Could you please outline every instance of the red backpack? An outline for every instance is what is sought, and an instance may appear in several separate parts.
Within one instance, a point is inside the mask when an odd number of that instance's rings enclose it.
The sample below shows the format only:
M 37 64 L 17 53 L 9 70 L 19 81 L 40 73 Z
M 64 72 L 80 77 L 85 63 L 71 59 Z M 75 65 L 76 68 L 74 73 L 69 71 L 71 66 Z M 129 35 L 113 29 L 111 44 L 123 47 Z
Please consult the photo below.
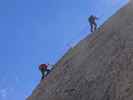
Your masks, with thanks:
M 47 69 L 48 65 L 46 64 L 41 64 L 39 67 L 40 71 L 42 69 Z

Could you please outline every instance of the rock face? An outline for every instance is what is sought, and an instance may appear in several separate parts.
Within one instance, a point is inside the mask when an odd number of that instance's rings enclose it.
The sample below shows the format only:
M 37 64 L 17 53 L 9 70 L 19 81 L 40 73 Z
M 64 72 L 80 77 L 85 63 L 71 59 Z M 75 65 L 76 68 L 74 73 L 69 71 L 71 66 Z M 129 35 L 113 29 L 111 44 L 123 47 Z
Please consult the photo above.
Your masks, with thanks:
M 80 41 L 80 43 L 73 48 L 68 51 L 56 65 L 55 69 L 50 73 L 46 80 L 43 80 L 36 88 L 33 92 L 31 96 L 26 99 L 29 100 L 133 100 L 133 3 L 131 0 L 131 2 L 122 8 L 103 25 L 95 32 L 91 35 Z

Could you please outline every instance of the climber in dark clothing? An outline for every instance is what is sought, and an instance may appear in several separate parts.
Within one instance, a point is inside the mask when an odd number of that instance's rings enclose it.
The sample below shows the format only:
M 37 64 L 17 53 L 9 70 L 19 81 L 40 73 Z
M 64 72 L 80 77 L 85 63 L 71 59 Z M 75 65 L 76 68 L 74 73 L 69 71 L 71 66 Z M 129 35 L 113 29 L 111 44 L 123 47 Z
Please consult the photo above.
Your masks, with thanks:
M 41 70 L 42 78 L 40 79 L 44 79 L 44 77 L 46 77 L 50 72 L 49 68 L 48 70 L 48 65 L 46 64 L 41 64 L 39 67 L 40 72 Z M 46 72 L 46 76 L 45 74 Z
M 91 33 L 92 32 L 94 32 L 97 28 L 96 20 L 99 19 L 95 16 L 91 15 L 88 19 L 90 26 Z

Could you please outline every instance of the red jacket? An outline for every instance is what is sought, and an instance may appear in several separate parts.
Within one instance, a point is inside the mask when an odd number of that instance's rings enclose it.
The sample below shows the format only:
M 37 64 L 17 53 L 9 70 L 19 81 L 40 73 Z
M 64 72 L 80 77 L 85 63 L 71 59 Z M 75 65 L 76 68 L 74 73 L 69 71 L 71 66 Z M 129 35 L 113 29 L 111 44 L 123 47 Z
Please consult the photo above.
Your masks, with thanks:
M 40 71 L 42 69 L 47 69 L 48 67 L 48 65 L 46 64 L 41 64 L 39 67 Z

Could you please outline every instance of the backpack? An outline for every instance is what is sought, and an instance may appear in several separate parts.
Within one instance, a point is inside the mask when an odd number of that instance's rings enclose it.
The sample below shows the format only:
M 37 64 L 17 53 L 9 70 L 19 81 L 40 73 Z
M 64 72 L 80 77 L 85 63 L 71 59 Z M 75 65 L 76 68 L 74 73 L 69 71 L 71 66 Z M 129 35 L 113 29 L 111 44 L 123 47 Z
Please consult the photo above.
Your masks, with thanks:
M 39 67 L 40 71 L 42 69 L 47 69 L 48 67 L 49 66 L 45 64 L 41 64 Z

